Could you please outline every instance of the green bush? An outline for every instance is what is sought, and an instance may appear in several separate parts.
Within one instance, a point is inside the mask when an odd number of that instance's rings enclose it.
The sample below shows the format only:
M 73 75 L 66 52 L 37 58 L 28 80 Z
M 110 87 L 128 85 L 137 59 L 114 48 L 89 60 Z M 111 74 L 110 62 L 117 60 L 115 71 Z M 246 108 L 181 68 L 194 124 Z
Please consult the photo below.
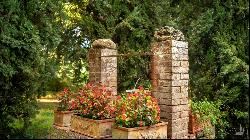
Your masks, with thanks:
M 204 122 L 208 120 L 210 120 L 213 126 L 215 126 L 216 136 L 218 138 L 223 138 L 227 135 L 226 130 L 227 127 L 229 127 L 229 124 L 226 119 L 228 112 L 222 111 L 220 110 L 220 106 L 222 105 L 220 101 L 215 102 L 209 101 L 205 99 L 206 100 L 198 101 L 191 101 L 191 105 L 192 113 L 198 115 L 198 122 Z M 207 130 L 207 128 L 204 129 Z

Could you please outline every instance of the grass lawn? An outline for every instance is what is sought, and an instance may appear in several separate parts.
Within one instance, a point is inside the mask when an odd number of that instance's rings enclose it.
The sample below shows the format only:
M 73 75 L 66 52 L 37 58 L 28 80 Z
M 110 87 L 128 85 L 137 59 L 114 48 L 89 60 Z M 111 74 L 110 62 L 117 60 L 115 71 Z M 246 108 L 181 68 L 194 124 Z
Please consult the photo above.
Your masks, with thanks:
M 57 106 L 58 103 L 56 102 L 49 102 L 49 99 L 48 102 L 40 101 L 38 101 L 38 105 L 39 109 L 38 108 L 39 113 L 35 116 L 37 117 L 31 119 L 31 124 L 26 130 L 24 134 L 25 138 L 32 139 L 47 139 L 47 137 L 49 133 L 51 130 L 54 119 L 54 115 L 53 111 Z M 21 128 L 23 125 L 23 123 L 24 122 L 16 120 L 12 125 L 16 128 Z M 17 138 L 19 137 L 18 135 Z
M 52 127 L 52 126 L 54 119 L 53 110 L 56 108 L 57 104 L 58 103 L 52 102 L 40 102 L 38 103 L 39 107 L 39 112 L 36 116 L 35 118 L 31 119 L 31 123 L 32 122 L 29 128 L 27 129 L 26 134 L 29 137 L 27 138 L 38 139 L 46 139 Z

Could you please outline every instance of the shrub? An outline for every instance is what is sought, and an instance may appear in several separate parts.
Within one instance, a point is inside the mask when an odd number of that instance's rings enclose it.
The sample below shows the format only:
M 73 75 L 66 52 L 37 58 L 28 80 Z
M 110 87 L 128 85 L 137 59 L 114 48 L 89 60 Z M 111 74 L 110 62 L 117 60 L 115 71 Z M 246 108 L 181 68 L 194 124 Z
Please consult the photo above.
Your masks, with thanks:
M 157 102 L 157 99 L 151 96 L 151 92 L 149 91 L 144 90 L 140 85 L 139 90 L 137 90 L 133 93 L 129 93 L 123 97 L 119 96 L 117 97 L 116 104 L 116 116 L 115 121 L 116 125 L 117 125 L 121 127 L 129 127 L 127 128 L 135 127 L 148 126 L 156 124 L 160 121 L 160 109 Z
M 59 105 L 57 109 L 59 111 L 64 111 L 71 110 L 70 105 L 69 107 L 70 103 L 70 102 L 72 94 L 68 88 L 64 88 L 64 90 L 60 93 L 58 97 L 59 103 Z
M 70 105 L 72 110 L 78 110 L 78 112 L 80 116 L 92 119 L 101 120 L 103 119 L 114 118 L 115 108 L 113 102 L 113 97 L 110 91 L 108 91 L 104 85 L 100 84 L 98 84 L 94 85 L 89 83 L 82 89 L 80 89 L 78 95 L 77 95 L 75 100 L 72 100 Z
M 207 101 L 206 99 L 202 101 L 191 101 L 191 104 L 192 114 L 196 115 L 199 123 L 204 123 L 208 121 L 210 121 L 212 125 L 214 125 L 216 128 L 216 137 L 219 138 L 223 138 L 226 136 L 225 127 L 226 129 L 229 125 L 227 121 L 226 120 L 227 112 L 223 111 L 220 110 L 221 102 L 217 102 Z M 204 128 L 205 130 L 209 128 L 211 126 L 205 126 Z

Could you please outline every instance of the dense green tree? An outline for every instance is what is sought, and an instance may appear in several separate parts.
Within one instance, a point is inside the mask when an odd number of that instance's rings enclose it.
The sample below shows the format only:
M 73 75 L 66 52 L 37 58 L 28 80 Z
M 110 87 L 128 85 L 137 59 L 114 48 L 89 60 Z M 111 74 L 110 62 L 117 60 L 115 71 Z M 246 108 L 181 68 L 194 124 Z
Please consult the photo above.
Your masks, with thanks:
M 119 54 L 138 53 L 149 51 L 155 29 L 167 25 L 173 26 L 183 32 L 189 44 L 190 72 L 190 95 L 195 100 L 207 99 L 221 103 L 220 110 L 228 113 L 226 118 L 220 122 L 230 122 L 227 124 L 217 126 L 217 137 L 225 137 L 226 127 L 234 127 L 240 124 L 248 128 L 249 95 L 248 97 L 249 86 L 249 4 L 247 0 L 177 0 L 68 0 L 64 1 L 48 0 L 7 0 L 0 2 L 0 11 L 1 15 L 0 22 L 1 38 L 0 59 L 0 133 L 1 137 L 11 136 L 14 131 L 10 125 L 16 117 L 24 121 L 24 129 L 28 124 L 29 117 L 34 116 L 36 96 L 48 90 L 60 90 L 63 86 L 80 85 L 88 80 L 87 73 L 84 73 L 84 69 L 87 65 L 87 52 L 91 44 L 95 39 L 104 38 L 111 38 L 118 46 Z M 139 84 L 150 87 L 149 80 L 149 56 L 131 56 L 118 58 L 118 87 L 120 92 L 133 87 L 140 77 Z
M 194 99 L 199 100 L 207 98 L 212 101 L 217 101 L 222 102 L 220 109 L 228 113 L 227 117 L 224 121 L 229 122 L 228 127 L 239 127 L 240 124 L 246 128 L 249 128 L 249 116 L 248 112 L 249 108 L 249 93 L 248 95 L 249 87 L 249 4 L 247 0 L 236 0 L 238 1 L 231 0 L 221 1 L 217 0 L 211 1 L 201 0 L 196 0 L 192 1 L 180 1 L 176 4 L 183 10 L 176 11 L 179 18 L 177 23 L 179 28 L 184 31 L 189 43 L 190 71 L 190 92 L 193 98 Z M 224 133 L 219 132 L 218 137 L 225 137 L 221 134 L 226 134 L 225 129 L 223 127 Z
M 81 12 L 82 20 L 78 25 L 81 29 L 81 36 L 87 38 L 92 43 L 95 39 L 104 38 L 110 38 L 116 43 L 118 47 L 118 51 L 120 54 L 137 53 L 145 52 L 150 50 L 150 44 L 152 40 L 155 28 L 160 26 L 160 22 L 162 17 L 167 16 L 171 19 L 171 17 L 168 12 L 170 6 L 169 2 L 160 1 L 156 0 L 133 1 L 125 0 L 114 0 L 94 1 L 90 0 L 87 3 L 85 12 Z M 118 57 L 118 90 L 123 91 L 126 89 L 131 88 L 135 86 L 136 81 L 148 87 L 150 86 L 149 81 L 149 64 L 150 56 L 142 56 L 134 55 L 127 57 Z M 81 8 L 82 1 L 73 1 L 71 2 L 80 6 Z M 173 20 L 165 21 L 163 22 L 170 22 Z
M 15 132 L 21 136 L 24 129 L 26 129 L 29 124 L 29 118 L 35 115 L 36 100 L 36 96 L 43 92 L 46 85 L 46 83 L 53 74 L 56 68 L 54 56 L 52 52 L 57 47 L 61 40 L 60 33 L 60 27 L 57 23 L 56 18 L 60 12 L 61 1 L 52 0 L 48 1 L 26 0 L 8 0 L 0 2 L 0 11 L 1 15 L 0 22 L 0 31 L 1 29 L 0 39 L 0 82 L 0 138 L 13 138 Z M 13 129 L 11 123 L 17 119 L 23 121 L 23 127 L 21 131 Z

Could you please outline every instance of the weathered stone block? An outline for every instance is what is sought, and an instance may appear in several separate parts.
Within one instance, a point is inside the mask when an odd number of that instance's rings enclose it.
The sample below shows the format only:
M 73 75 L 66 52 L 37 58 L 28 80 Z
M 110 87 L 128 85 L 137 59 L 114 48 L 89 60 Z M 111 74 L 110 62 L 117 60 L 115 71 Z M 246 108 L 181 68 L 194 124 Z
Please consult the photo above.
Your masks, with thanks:
M 172 93 L 181 93 L 181 91 L 180 87 L 172 87 Z
M 184 105 L 182 104 L 188 104 L 188 97 L 185 95 L 182 99 L 181 97 L 180 104 Z
M 171 106 L 171 112 L 176 112 L 180 111 L 180 107 L 177 105 L 175 106 Z
M 172 65 L 173 67 L 177 67 L 181 66 L 181 61 L 172 60 Z
M 171 114 L 169 114 L 171 113 L 164 110 L 162 112 L 161 110 L 160 117 L 163 118 L 169 118 Z
M 178 53 L 181 54 L 187 55 L 188 53 L 188 49 L 186 48 L 178 48 Z
M 108 39 L 97 39 L 99 40 L 95 40 L 92 44 L 92 47 L 95 48 L 105 48 L 116 49 L 116 45 L 112 40 Z
M 188 73 L 189 69 L 188 68 L 180 67 L 172 67 L 172 73 Z
M 180 80 L 181 82 L 181 86 L 188 86 L 189 81 L 187 80 Z
M 172 45 L 173 47 L 182 48 L 188 48 L 188 43 L 186 42 L 180 41 L 172 40 Z
M 161 105 L 171 105 L 171 97 L 166 97 L 164 96 L 163 98 L 159 98 L 158 100 L 158 104 Z M 165 108 L 164 111 L 166 108 L 165 106 Z M 161 109 L 161 108 L 160 107 L 160 109 Z
M 184 111 L 186 110 L 182 111 L 181 112 L 181 118 L 184 118 L 189 116 L 189 111 Z M 188 123 L 186 122 L 185 121 L 184 119 L 184 122 L 185 123 Z
M 173 73 L 172 76 L 172 80 L 180 80 L 181 79 L 181 75 L 178 73 Z
M 160 73 L 159 75 L 159 79 L 164 80 L 171 80 L 171 75 L 173 74 L 169 73 Z
M 169 80 L 158 80 L 158 82 L 159 86 L 168 87 L 171 85 L 171 81 Z
M 188 111 L 189 109 L 188 104 L 184 105 L 179 105 L 179 111 Z
M 172 94 L 169 92 L 156 92 L 158 93 L 153 96 L 160 99 L 165 99 L 169 96 L 170 99 L 172 97 L 170 95 Z
M 168 96 L 172 96 L 170 94 L 172 89 L 171 88 L 170 86 L 167 87 L 159 86 L 158 89 L 159 92 L 168 93 Z
M 182 112 L 171 112 L 170 115 L 171 113 L 171 118 L 174 120 L 178 119 L 179 120 L 181 113 Z M 177 123 L 179 122 L 174 122 L 176 126 L 177 125 L 179 125 Z
M 180 89 L 181 87 L 181 92 L 183 93 L 187 93 L 188 91 L 188 85 L 181 85 Z M 187 81 L 186 80 L 186 82 L 187 82 Z
M 173 88 L 174 87 L 181 86 L 182 84 L 182 80 L 173 80 L 172 83 Z
M 179 56 L 178 60 L 187 61 L 189 59 L 188 55 L 184 54 L 186 55 L 182 54 L 177 55 Z
M 183 79 L 188 80 L 189 78 L 189 74 L 187 73 L 181 73 L 181 79 Z
M 173 47 L 171 48 L 172 54 L 179 54 L 180 53 L 178 48 L 177 47 Z
M 188 68 L 189 66 L 189 62 L 187 61 L 181 61 L 181 67 Z
M 181 58 L 181 55 L 179 54 L 172 54 L 172 55 L 171 59 L 177 61 L 183 60 Z

